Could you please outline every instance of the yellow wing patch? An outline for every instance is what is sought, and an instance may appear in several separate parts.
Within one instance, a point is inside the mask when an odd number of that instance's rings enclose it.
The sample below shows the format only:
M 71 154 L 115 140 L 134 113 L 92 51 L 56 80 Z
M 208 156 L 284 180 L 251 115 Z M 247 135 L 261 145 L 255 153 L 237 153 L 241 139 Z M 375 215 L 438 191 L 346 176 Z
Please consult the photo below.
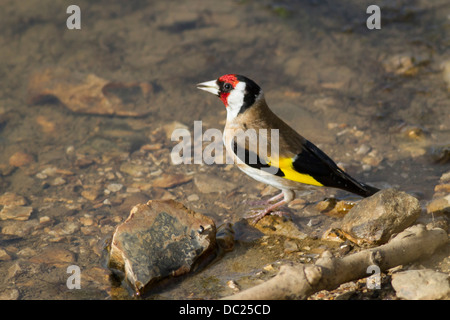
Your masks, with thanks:
M 293 164 L 292 158 L 281 158 L 277 161 L 270 160 L 269 164 L 278 167 L 285 174 L 284 178 L 301 183 L 306 184 L 317 186 L 324 186 L 311 176 L 307 174 L 300 173 L 294 169 Z

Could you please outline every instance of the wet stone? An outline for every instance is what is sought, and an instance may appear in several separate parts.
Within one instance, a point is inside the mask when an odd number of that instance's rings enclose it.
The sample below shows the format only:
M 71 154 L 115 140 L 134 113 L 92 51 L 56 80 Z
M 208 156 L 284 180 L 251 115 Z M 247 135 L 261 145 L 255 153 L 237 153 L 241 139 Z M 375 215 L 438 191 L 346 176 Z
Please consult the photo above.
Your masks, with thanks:
M 7 235 L 12 235 L 20 237 L 30 236 L 29 235 L 35 228 L 39 223 L 37 219 L 30 219 L 32 220 L 25 221 L 21 221 L 9 220 L 2 223 L 1 233 Z
M 434 187 L 435 192 L 431 201 L 427 205 L 427 212 L 430 214 L 450 214 L 450 171 L 443 174 L 440 179 L 439 184 Z
M 50 184 L 50 185 L 54 186 L 58 186 L 63 185 L 66 183 L 66 180 L 60 177 L 57 177 L 51 181 Z
M 260 220 L 259 220 L 255 227 L 262 232 L 267 235 L 277 235 L 284 236 L 288 238 L 301 240 L 305 239 L 309 236 L 298 228 L 299 227 L 290 219 L 286 217 L 281 217 L 274 215 L 267 215 Z
M 204 174 L 199 174 L 195 176 L 194 182 L 198 190 L 203 193 L 226 193 L 230 192 L 236 188 L 235 184 L 224 180 L 215 176 Z
M 24 197 L 11 192 L 7 192 L 0 196 L 0 205 L 12 205 L 21 206 L 26 204 L 26 201 Z
M 198 195 L 196 194 L 192 194 L 188 196 L 187 199 L 189 202 L 198 201 L 200 199 Z
M 120 171 L 134 177 L 141 177 L 145 175 L 149 170 L 150 169 L 146 166 L 135 164 L 128 162 L 124 162 L 120 167 Z
M 34 256 L 29 259 L 30 262 L 37 263 L 42 263 L 52 265 L 59 267 L 69 264 L 75 261 L 75 257 L 74 253 L 70 251 L 63 248 L 51 246 L 44 248 L 41 252 Z
M 107 186 L 107 190 L 109 190 L 111 192 L 116 192 L 120 191 L 123 187 L 123 185 L 121 184 L 116 183 L 112 183 Z
M 25 206 L 9 205 L 5 205 L 1 211 L 0 212 L 0 220 L 15 220 L 24 221 L 28 220 L 34 208 Z
M 188 182 L 192 180 L 192 177 L 181 174 L 164 174 L 160 177 L 156 178 L 153 182 L 153 187 L 158 188 L 171 188 Z
M 393 234 L 400 232 L 414 223 L 421 213 L 421 207 L 417 199 L 403 192 L 393 189 L 386 189 L 378 192 L 374 195 L 364 199 L 355 205 L 343 219 L 341 229 L 350 236 L 351 240 L 359 242 L 366 242 L 374 244 L 381 244 L 387 242 Z
M 334 198 L 330 198 L 321 201 L 317 203 L 316 207 L 319 212 L 328 216 L 335 217 L 339 218 L 344 216 L 353 208 L 354 204 L 353 202 L 345 201 L 341 200 L 341 202 Z
M 93 201 L 97 199 L 102 193 L 99 187 L 88 187 L 90 186 L 86 187 L 85 188 L 81 193 L 82 197 L 86 198 L 85 199 Z
M 287 253 L 291 253 L 299 251 L 299 250 L 298 246 L 296 242 L 288 239 L 284 243 L 284 252 Z
M 135 293 L 141 294 L 158 282 L 163 279 L 183 275 L 197 268 L 203 262 L 212 257 L 216 247 L 215 234 L 216 230 L 214 222 L 209 218 L 198 213 L 193 212 L 180 203 L 172 200 L 151 200 L 144 204 L 138 204 L 131 211 L 127 220 L 116 228 L 110 245 L 108 267 L 114 271 L 123 272 L 127 284 L 132 288 Z
M 427 212 L 431 214 L 431 213 L 435 214 L 436 213 L 443 213 L 450 214 L 450 194 L 448 194 L 448 195 L 434 199 L 427 205 Z
M 147 83 L 130 83 L 110 81 L 99 77 L 93 74 L 82 74 L 70 71 L 66 69 L 45 69 L 31 76 L 28 87 L 28 104 L 38 104 L 44 101 L 51 101 L 58 100 L 69 109 L 74 112 L 91 114 L 129 116 L 133 117 L 147 115 L 149 112 L 149 100 L 153 95 L 153 88 L 151 84 Z
M 3 249 L 0 248 L 0 261 L 8 261 L 12 259 L 10 255 Z
M 13 167 L 23 167 L 28 165 L 34 162 L 34 157 L 31 155 L 20 151 L 15 153 L 9 158 L 9 164 Z

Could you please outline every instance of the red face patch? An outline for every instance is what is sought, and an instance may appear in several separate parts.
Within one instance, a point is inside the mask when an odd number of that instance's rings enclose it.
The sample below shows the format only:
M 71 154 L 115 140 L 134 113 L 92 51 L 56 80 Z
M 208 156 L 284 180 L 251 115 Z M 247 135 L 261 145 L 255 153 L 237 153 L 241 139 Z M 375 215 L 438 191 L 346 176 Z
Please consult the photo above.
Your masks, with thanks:
M 221 76 L 218 80 L 225 83 L 230 83 L 234 89 L 236 85 L 239 81 L 237 79 L 235 74 L 229 74 Z
M 225 92 L 221 92 L 220 94 L 219 92 L 219 97 L 226 107 L 228 107 L 228 103 L 227 100 L 230 93 L 229 92 L 223 93 Z
M 230 93 L 230 90 L 223 90 L 223 88 L 226 84 L 230 84 L 232 87 L 234 89 L 239 81 L 237 79 L 235 74 L 229 74 L 221 76 L 218 80 L 218 82 L 221 83 L 221 89 L 219 95 L 220 98 L 226 107 L 228 107 L 228 103 L 227 100 Z

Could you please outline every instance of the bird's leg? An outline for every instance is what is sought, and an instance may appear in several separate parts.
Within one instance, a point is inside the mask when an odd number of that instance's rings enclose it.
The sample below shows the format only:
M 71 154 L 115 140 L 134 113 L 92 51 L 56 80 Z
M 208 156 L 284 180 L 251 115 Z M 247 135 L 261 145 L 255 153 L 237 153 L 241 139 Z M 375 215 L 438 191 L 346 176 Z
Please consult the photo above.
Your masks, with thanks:
M 250 200 L 246 201 L 248 205 L 253 206 L 260 206 L 267 205 L 282 198 L 284 195 L 284 193 L 282 191 L 281 193 L 267 200 Z
M 287 214 L 281 211 L 273 211 L 287 202 L 284 199 L 262 210 L 257 210 L 255 214 L 248 216 L 248 218 L 254 218 L 253 223 L 255 224 L 266 215 L 270 213 L 271 214 L 273 214 L 281 216 L 285 214 Z
M 254 214 L 248 217 L 249 218 L 254 218 L 253 223 L 255 224 L 266 215 L 270 213 L 275 215 L 282 216 L 287 214 L 287 213 L 280 211 L 275 211 L 275 208 L 276 209 L 283 205 L 287 204 L 293 200 L 295 196 L 295 192 L 291 190 L 284 190 L 281 194 L 274 197 L 268 200 L 273 200 L 280 199 L 282 195 L 283 197 L 284 195 L 284 199 L 274 204 L 269 206 L 263 210 L 259 210 Z
M 284 197 L 284 192 L 281 192 L 281 193 L 267 200 L 268 203 L 270 203 L 274 201 L 276 201 Z

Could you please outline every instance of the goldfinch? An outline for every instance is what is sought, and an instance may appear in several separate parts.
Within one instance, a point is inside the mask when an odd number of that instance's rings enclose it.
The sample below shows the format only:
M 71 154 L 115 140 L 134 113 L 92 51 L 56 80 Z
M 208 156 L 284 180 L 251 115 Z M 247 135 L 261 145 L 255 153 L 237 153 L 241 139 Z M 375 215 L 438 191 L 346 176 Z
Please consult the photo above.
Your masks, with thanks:
M 290 203 L 295 197 L 295 190 L 302 190 L 306 187 L 332 187 L 348 191 L 366 198 L 380 190 L 359 182 L 340 169 L 331 158 L 312 143 L 300 135 L 270 110 L 265 100 L 262 89 L 252 80 L 241 75 L 227 74 L 215 80 L 199 83 L 197 88 L 211 93 L 218 96 L 225 105 L 227 112 L 226 124 L 223 134 L 223 141 L 227 152 L 241 170 L 254 179 L 279 189 L 282 193 L 270 199 L 267 203 L 279 201 L 252 215 L 255 223 L 269 213 L 282 215 L 277 209 L 281 206 Z M 239 137 L 246 134 L 245 139 Z M 266 147 L 266 153 L 261 146 Z

